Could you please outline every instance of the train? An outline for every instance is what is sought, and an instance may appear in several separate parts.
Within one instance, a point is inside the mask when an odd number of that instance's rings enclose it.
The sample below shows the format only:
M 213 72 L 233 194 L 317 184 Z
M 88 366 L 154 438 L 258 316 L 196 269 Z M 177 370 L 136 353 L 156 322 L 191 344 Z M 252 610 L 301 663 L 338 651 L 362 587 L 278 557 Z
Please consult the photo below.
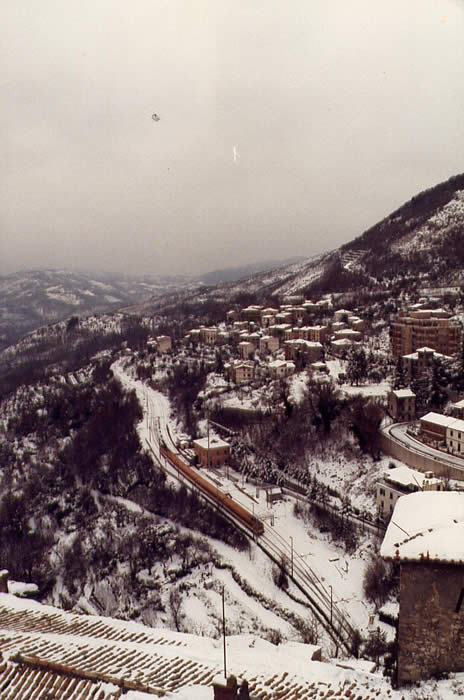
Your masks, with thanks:
M 231 496 L 222 492 L 195 471 L 176 454 L 169 450 L 165 444 L 160 444 L 160 454 L 177 470 L 198 489 L 221 507 L 236 518 L 236 519 L 256 536 L 264 534 L 264 526 L 261 520 L 233 500 Z

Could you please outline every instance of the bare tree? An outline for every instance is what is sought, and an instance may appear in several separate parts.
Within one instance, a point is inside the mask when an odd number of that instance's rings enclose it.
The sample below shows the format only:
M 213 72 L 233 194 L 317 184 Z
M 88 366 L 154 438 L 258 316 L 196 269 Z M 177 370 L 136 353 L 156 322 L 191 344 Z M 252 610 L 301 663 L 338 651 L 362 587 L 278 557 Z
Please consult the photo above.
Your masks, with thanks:
M 177 631 L 181 631 L 181 623 L 184 616 L 182 612 L 182 608 L 183 602 L 181 593 L 178 587 L 173 587 L 170 592 L 169 597 L 169 602 L 174 623 L 175 627 Z

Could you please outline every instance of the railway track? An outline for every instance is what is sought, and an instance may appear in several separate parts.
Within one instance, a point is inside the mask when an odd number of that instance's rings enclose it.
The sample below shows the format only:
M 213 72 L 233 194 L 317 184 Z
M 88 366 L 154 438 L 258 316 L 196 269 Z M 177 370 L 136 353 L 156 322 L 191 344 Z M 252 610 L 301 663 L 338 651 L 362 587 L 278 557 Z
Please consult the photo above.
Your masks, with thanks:
M 217 486 L 206 492 L 196 487 L 194 481 L 187 477 L 166 460 L 166 454 L 163 455 L 163 443 L 170 452 L 181 460 L 186 457 L 181 450 L 177 447 L 168 427 L 168 413 L 164 397 L 158 399 L 147 388 L 143 387 L 143 403 L 146 413 L 145 419 L 148 430 L 146 442 L 154 460 L 164 471 L 185 484 L 188 488 L 196 490 L 206 500 L 220 511 L 225 517 L 249 536 L 279 566 L 284 565 L 288 576 L 304 596 L 315 616 L 335 643 L 342 646 L 350 653 L 355 631 L 347 613 L 339 607 L 337 601 L 338 597 L 333 587 L 329 585 L 329 591 L 317 574 L 277 531 L 265 522 L 260 521 L 260 532 L 253 530 L 246 518 L 240 518 L 224 505 L 225 494 L 221 492 Z M 246 510 L 250 506 L 235 499 L 235 503 Z M 255 516 L 248 511 L 251 522 Z M 139 398 L 142 398 L 139 387 Z

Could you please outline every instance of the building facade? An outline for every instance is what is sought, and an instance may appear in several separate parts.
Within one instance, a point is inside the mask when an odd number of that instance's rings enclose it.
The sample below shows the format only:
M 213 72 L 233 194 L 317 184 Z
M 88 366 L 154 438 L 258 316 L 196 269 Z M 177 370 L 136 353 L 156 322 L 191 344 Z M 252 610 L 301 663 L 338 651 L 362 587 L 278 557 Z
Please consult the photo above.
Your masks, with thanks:
M 388 411 L 390 416 L 397 422 L 408 422 L 415 419 L 415 401 L 416 397 L 414 392 L 410 389 L 398 389 L 390 391 L 388 398 Z
M 453 492 L 438 493 L 431 492 L 408 495 L 398 501 L 381 547 L 381 556 L 400 566 L 400 600 L 398 630 L 397 678 L 399 685 L 427 679 L 444 673 L 464 671 L 464 494 Z
M 460 350 L 462 343 L 462 329 L 460 324 L 455 320 L 446 317 L 446 313 L 442 309 L 432 310 L 421 309 L 423 310 L 412 311 L 407 315 L 401 316 L 391 324 L 390 331 L 391 350 L 394 358 L 415 352 L 419 348 L 427 347 L 445 355 L 456 355 Z
M 216 437 L 209 438 L 205 437 L 194 441 L 193 443 L 195 455 L 196 455 L 201 466 L 218 467 L 223 465 L 228 461 L 230 454 L 230 444 Z

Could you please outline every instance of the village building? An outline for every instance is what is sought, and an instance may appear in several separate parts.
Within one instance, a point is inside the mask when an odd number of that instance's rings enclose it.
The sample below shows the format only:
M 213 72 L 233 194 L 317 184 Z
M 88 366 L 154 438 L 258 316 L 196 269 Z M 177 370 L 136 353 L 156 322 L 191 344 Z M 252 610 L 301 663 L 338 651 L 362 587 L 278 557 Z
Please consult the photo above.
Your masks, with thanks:
M 401 389 L 393 390 L 389 393 L 388 400 L 388 411 L 390 416 L 397 422 L 408 422 L 415 419 L 416 407 L 416 395 L 411 389 L 407 388 L 408 389 Z
M 334 355 L 340 357 L 344 357 L 351 348 L 353 344 L 351 340 L 346 338 L 341 339 L 331 340 L 330 347 Z
M 260 352 L 268 354 L 272 354 L 278 350 L 280 345 L 278 337 L 267 335 L 261 337 L 259 341 L 259 348 Z
M 334 340 L 344 339 L 348 339 L 352 341 L 360 341 L 362 338 L 362 333 L 351 328 L 347 328 L 339 330 L 334 332 Z
M 293 319 L 292 312 L 290 311 L 280 311 L 275 317 L 276 324 L 287 324 L 291 325 L 293 323 Z
M 302 358 L 305 364 L 321 360 L 323 349 L 321 343 L 314 342 L 303 340 L 295 339 L 293 340 L 289 340 L 284 342 L 285 356 L 286 360 L 294 361 Z
M 349 325 L 355 330 L 363 332 L 365 329 L 366 324 L 364 320 L 360 318 L 355 316 L 351 316 L 349 319 Z
M 341 309 L 334 312 L 334 316 L 335 322 L 343 322 L 348 323 L 350 318 L 350 317 L 354 316 L 353 312 L 343 309 Z
M 442 354 L 435 351 L 431 348 L 423 347 L 412 353 L 401 356 L 401 364 L 406 376 L 410 379 L 420 376 L 428 369 L 432 369 L 440 363 L 453 359 L 450 357 Z
M 255 373 L 255 363 L 251 361 L 234 361 L 233 363 L 227 363 L 224 367 L 224 372 L 227 379 L 236 384 L 250 381 L 254 379 Z
M 390 331 L 391 350 L 394 358 L 413 353 L 419 348 L 430 348 L 441 354 L 454 356 L 460 351 L 462 340 L 462 328 L 458 321 L 447 317 L 449 315 L 442 309 L 421 309 L 413 311 L 409 311 L 409 315 L 401 315 L 391 324 Z
M 453 419 L 455 420 L 446 427 L 446 446 L 449 452 L 459 455 L 464 456 L 464 420 L 460 419 Z
M 381 547 L 381 556 L 390 561 L 396 562 L 400 567 L 400 600 L 398 630 L 397 678 L 399 686 L 447 673 L 464 672 L 464 494 L 455 492 L 419 492 L 400 498 L 396 505 Z
M 338 322 L 332 322 L 331 325 L 331 329 L 332 333 L 335 333 L 342 330 L 348 328 L 347 324 L 341 321 L 336 321 Z
M 377 482 L 376 487 L 376 499 L 377 511 L 382 518 L 390 516 L 398 499 L 407 494 L 419 491 L 442 491 L 444 487 L 442 480 L 434 476 L 433 472 L 418 472 L 406 466 L 400 466 L 385 471 L 382 479 Z
M 242 308 L 241 315 L 242 320 L 253 321 L 259 323 L 261 318 L 262 306 L 257 305 L 253 305 L 243 309 Z
M 464 419 L 464 399 L 463 399 L 451 405 L 451 413 L 455 418 Z
M 446 446 L 446 439 L 447 429 L 456 419 L 451 416 L 446 416 L 434 412 L 430 412 L 419 419 L 420 421 L 420 437 L 423 442 L 429 443 L 435 446 Z
M 268 366 L 270 374 L 273 379 L 281 379 L 293 374 L 295 370 L 295 366 L 293 362 L 289 362 L 282 360 L 277 360 L 270 362 Z
M 205 438 L 193 440 L 194 451 L 201 466 L 219 467 L 223 465 L 228 461 L 230 454 L 230 445 L 225 441 L 217 437 Z
M 285 323 L 280 324 L 275 324 L 269 327 L 268 331 L 270 335 L 274 336 L 278 338 L 280 343 L 282 342 L 286 331 L 292 328 L 291 324 Z
M 172 348 L 172 342 L 171 337 L 166 335 L 156 337 L 156 346 L 159 353 L 163 353 L 170 352 Z
M 309 326 L 309 340 L 314 342 L 318 342 L 322 344 L 327 340 L 329 334 L 329 330 L 328 326 L 322 325 L 316 326 Z
M 238 345 L 238 350 L 240 357 L 244 360 L 248 360 L 252 358 L 256 350 L 256 346 L 252 342 L 248 341 L 241 341 Z
M 200 341 L 205 344 L 211 345 L 215 345 L 217 341 L 218 335 L 218 329 L 215 327 L 205 328 L 207 327 L 200 327 Z

